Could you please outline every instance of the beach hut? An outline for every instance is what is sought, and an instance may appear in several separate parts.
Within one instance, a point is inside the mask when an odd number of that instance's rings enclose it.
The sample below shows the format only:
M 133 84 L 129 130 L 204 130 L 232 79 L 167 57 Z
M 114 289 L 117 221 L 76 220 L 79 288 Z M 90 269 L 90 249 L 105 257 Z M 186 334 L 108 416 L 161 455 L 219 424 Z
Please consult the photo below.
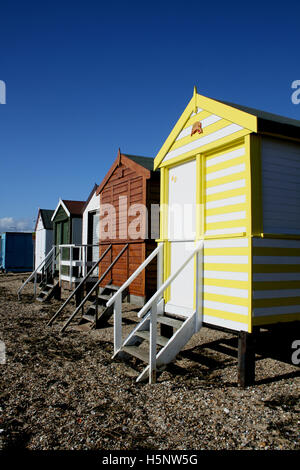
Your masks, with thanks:
M 153 171 L 154 158 L 124 154 L 119 150 L 117 157 L 96 192 L 100 197 L 100 255 L 105 252 L 108 246 L 113 245 L 110 254 L 104 258 L 99 267 L 99 276 L 102 275 L 121 250 L 128 246 L 122 257 L 110 271 L 101 284 L 103 287 L 109 281 L 116 286 L 121 286 L 136 269 L 156 247 L 155 238 L 159 235 L 158 226 L 155 222 L 155 208 L 158 209 L 160 188 L 159 173 Z M 142 305 L 156 291 L 156 264 L 152 263 L 129 287 L 128 300 L 137 305 Z
M 89 270 L 91 263 L 87 263 L 86 277 L 82 279 L 68 299 L 58 310 L 50 320 L 49 325 L 60 315 L 68 303 L 75 297 L 77 307 L 63 326 L 61 331 L 64 331 L 76 315 L 80 314 L 80 323 L 84 328 L 88 322 L 90 327 L 102 327 L 113 314 L 113 307 L 106 307 L 107 299 L 113 295 L 156 247 L 155 239 L 159 234 L 159 197 L 160 189 L 159 172 L 153 172 L 154 158 L 124 154 L 119 150 L 117 157 L 100 185 L 92 191 L 88 200 L 83 209 L 83 241 L 94 245 L 99 244 L 98 250 L 93 246 L 92 262 L 98 261 L 97 269 L 91 274 Z M 127 300 L 133 304 L 142 306 L 149 297 L 155 292 L 157 284 L 157 266 L 155 259 L 130 285 L 128 290 L 123 289 L 122 300 Z M 98 280 L 94 284 L 94 275 L 98 270 Z M 92 278 L 93 287 L 88 286 Z
M 85 261 L 83 268 L 83 276 L 86 275 L 89 267 L 98 260 L 99 256 L 99 232 L 100 210 L 100 196 L 96 194 L 98 186 L 99 185 L 95 184 L 88 198 L 83 207 L 82 212 L 82 244 L 83 248 L 82 252 L 82 256 Z M 97 277 L 98 273 L 98 268 L 96 268 L 92 274 Z
M 43 271 L 41 265 L 46 256 L 52 248 L 53 244 L 53 224 L 51 220 L 54 212 L 53 210 L 39 209 L 37 218 L 35 226 L 35 269 L 39 274 Z
M 162 278 L 156 293 L 140 312 L 141 323 L 124 342 L 121 335 L 121 308 L 116 306 L 120 292 L 111 300 L 118 311 L 115 315 L 115 355 L 123 352 L 142 358 L 150 363 L 137 380 L 141 380 L 148 376 L 154 381 L 156 369 L 171 361 L 192 335 L 204 325 L 238 334 L 239 340 L 238 374 L 241 386 L 250 383 L 254 380 L 254 355 L 253 338 L 260 328 L 300 321 L 300 121 L 199 95 L 195 89 L 192 97 L 155 159 L 154 168 L 160 169 L 161 189 L 161 210 L 160 235 L 158 253 L 162 254 Z M 157 322 L 173 325 L 173 334 L 169 335 L 169 339 L 158 337 L 153 326 Z M 147 352 L 141 350 L 142 337 L 151 339 Z M 156 351 L 159 341 L 163 348 Z
M 61 252 L 58 263 L 59 263 L 60 285 L 65 288 L 72 288 L 75 282 L 79 280 L 81 275 L 80 270 L 81 266 L 80 253 L 80 247 L 82 243 L 82 211 L 86 201 L 64 200 L 60 199 L 51 219 L 53 224 L 54 238 L 54 244 L 58 251 L 60 244 L 65 246 L 61 248 Z
M 34 244 L 33 233 L 19 232 L 4 232 L 0 234 L 0 270 L 7 272 L 27 272 L 32 271 L 34 263 L 34 250 L 33 248 Z

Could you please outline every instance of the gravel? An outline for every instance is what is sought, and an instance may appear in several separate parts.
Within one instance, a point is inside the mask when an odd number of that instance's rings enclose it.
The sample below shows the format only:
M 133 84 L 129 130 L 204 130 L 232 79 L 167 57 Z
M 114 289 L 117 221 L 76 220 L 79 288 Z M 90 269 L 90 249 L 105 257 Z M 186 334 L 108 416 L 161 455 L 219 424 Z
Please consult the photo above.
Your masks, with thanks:
M 16 292 L 25 276 L 21 274 L 0 274 L 0 340 L 4 341 L 6 349 L 6 364 L 0 364 L 0 449 L 61 450 L 231 450 L 237 449 L 254 450 L 299 450 L 299 413 L 300 377 L 299 368 L 288 360 L 282 361 L 270 350 L 265 354 L 257 353 L 255 385 L 243 389 L 237 386 L 237 351 L 236 336 L 204 328 L 190 340 L 175 362 L 169 365 L 154 385 L 135 383 L 136 363 L 125 364 L 120 360 L 112 360 L 113 348 L 113 323 L 100 330 L 80 331 L 73 325 L 63 334 L 59 333 L 60 319 L 51 328 L 45 325 L 60 303 L 55 300 L 47 304 L 40 304 L 32 299 L 32 284 L 27 288 L 21 302 L 17 300 Z M 136 311 L 128 305 L 124 317 L 124 330 L 128 333 L 137 320 Z

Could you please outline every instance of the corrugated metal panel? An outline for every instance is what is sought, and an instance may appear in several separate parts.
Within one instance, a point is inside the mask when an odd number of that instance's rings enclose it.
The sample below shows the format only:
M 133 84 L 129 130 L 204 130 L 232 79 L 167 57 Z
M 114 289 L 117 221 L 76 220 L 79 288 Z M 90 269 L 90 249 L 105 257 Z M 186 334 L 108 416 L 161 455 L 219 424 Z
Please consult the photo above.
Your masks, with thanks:
M 262 172 L 263 206 L 263 229 L 265 233 L 300 234 L 300 187 L 299 183 L 300 179 L 300 145 L 295 143 L 268 137 L 262 137 Z

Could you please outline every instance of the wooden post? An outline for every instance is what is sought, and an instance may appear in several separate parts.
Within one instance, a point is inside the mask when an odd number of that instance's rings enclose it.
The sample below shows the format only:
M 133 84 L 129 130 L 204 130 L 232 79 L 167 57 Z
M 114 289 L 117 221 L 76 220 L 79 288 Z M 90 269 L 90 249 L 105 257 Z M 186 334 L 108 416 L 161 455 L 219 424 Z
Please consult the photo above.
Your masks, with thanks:
M 244 387 L 254 384 L 255 378 L 255 344 L 254 337 L 253 333 L 248 333 L 244 331 L 240 331 L 238 338 L 238 382 L 239 386 Z
M 76 307 L 78 307 L 82 301 L 83 299 L 83 284 L 82 286 L 78 288 L 75 294 L 75 303 Z M 77 283 L 75 283 L 75 288 L 77 287 Z
M 122 345 L 122 294 L 119 294 L 116 298 L 116 300 L 114 304 L 114 355 L 118 352 Z
M 151 384 L 156 383 L 156 355 L 157 333 L 157 304 L 155 301 L 151 308 L 150 323 L 150 334 L 149 357 L 149 383 Z

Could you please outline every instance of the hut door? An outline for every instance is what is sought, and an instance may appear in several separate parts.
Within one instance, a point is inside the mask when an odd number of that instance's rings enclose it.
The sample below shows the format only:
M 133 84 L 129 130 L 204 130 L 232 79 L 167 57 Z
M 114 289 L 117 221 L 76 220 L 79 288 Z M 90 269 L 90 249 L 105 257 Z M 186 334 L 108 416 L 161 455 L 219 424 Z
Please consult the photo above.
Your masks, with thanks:
M 88 261 L 95 263 L 98 259 L 99 257 L 99 243 L 98 226 L 98 222 L 99 214 L 95 211 L 88 213 L 88 245 L 93 245 L 88 248 Z M 98 276 L 98 268 L 96 268 L 93 272 L 93 276 Z
M 196 159 L 169 169 L 169 202 L 168 225 L 168 238 L 170 242 L 170 272 L 172 274 L 181 266 L 195 246 L 196 226 Z M 165 308 L 167 312 L 186 317 L 192 314 L 194 310 L 194 263 L 192 259 L 191 261 L 171 284 L 169 298 Z

